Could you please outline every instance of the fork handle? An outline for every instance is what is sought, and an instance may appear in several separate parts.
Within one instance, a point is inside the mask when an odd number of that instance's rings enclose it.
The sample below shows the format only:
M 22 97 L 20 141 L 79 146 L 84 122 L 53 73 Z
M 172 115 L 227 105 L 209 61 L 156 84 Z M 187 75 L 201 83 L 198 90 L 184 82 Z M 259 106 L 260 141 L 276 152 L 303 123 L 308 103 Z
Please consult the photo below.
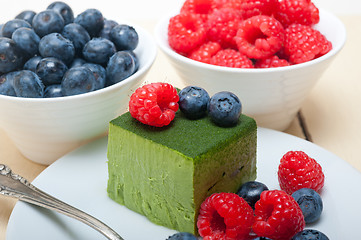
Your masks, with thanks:
M 0 194 L 10 197 L 16 198 L 22 201 L 26 202 L 45 208 L 56 211 L 65 215 L 71 217 L 84 223 L 98 231 L 111 240 L 125 240 L 120 236 L 112 229 L 101 221 L 82 211 L 65 203 L 54 197 L 44 192 L 37 188 L 24 178 L 12 172 L 12 170 L 7 165 L 0 164 Z

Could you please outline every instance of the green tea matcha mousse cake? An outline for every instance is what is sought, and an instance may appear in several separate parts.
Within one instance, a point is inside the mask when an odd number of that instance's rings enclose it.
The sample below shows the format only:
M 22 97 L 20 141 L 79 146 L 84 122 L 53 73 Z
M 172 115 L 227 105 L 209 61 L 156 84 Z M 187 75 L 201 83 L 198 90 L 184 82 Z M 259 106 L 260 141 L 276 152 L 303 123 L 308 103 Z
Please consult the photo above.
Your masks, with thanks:
M 235 192 L 245 181 L 256 180 L 256 158 L 257 126 L 255 120 L 242 114 L 234 127 L 220 127 L 213 123 L 208 116 L 195 120 L 191 120 L 185 117 L 181 111 L 177 111 L 173 120 L 169 125 L 162 127 L 155 127 L 144 124 L 136 119 L 128 112 L 111 121 L 109 126 L 108 147 L 108 165 L 109 177 L 107 190 L 110 198 L 132 210 L 145 216 L 152 222 L 175 230 L 193 233 L 197 233 L 196 225 L 199 208 L 205 198 L 216 192 Z

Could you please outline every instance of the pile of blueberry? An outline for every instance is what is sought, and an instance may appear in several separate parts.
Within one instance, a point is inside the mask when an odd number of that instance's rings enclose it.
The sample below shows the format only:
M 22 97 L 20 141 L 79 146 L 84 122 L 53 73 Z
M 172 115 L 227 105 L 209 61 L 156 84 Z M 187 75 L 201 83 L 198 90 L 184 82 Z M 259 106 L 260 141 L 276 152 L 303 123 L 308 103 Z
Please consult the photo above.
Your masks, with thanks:
M 47 9 L 38 13 L 29 10 L 21 12 L 13 19 L 0 26 L 0 94 L 20 97 L 43 98 L 67 96 L 85 93 L 100 89 L 122 81 L 137 71 L 139 64 L 138 59 L 133 50 L 137 47 L 139 40 L 136 30 L 129 25 L 119 24 L 113 20 L 105 19 L 100 11 L 96 9 L 88 9 L 74 17 L 72 9 L 66 3 L 57 1 L 50 4 Z

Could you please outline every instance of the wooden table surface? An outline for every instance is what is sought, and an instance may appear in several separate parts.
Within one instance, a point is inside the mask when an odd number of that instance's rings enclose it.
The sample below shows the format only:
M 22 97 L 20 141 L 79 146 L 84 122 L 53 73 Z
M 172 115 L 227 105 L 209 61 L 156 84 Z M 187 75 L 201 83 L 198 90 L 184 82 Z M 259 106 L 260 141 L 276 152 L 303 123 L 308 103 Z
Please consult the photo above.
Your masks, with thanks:
M 361 113 L 359 105 L 361 102 L 361 67 L 359 66 L 361 53 L 361 15 L 341 15 L 340 18 L 346 26 L 347 32 L 347 40 L 346 45 L 329 68 L 314 88 L 309 96 L 304 103 L 298 117 L 294 119 L 291 125 L 285 132 L 302 138 L 311 140 L 316 144 L 335 154 L 350 164 L 361 172 L 361 162 L 359 148 L 361 145 Z M 39 175 L 46 167 L 32 162 L 22 156 L 1 128 L 0 129 L 0 163 L 6 164 L 11 167 L 14 172 L 21 175 L 31 181 Z M 147 76 L 147 81 L 169 81 L 175 84 L 179 83 L 179 78 L 160 51 L 152 68 Z M 5 239 L 7 223 L 12 210 L 16 202 L 15 200 L 0 196 L 0 240 Z M 153 32 L 154 23 L 146 22 L 141 22 L 137 25 L 141 25 Z

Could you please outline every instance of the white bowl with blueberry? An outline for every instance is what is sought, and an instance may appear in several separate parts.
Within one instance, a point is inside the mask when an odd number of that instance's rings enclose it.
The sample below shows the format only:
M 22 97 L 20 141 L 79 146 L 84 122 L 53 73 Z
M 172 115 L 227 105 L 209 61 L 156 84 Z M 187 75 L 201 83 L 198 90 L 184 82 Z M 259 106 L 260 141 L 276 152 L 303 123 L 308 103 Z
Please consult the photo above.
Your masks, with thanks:
M 24 156 L 33 161 L 46 165 L 50 164 L 69 151 L 93 139 L 106 134 L 109 121 L 118 115 L 126 111 L 131 91 L 140 86 L 143 82 L 146 74 L 154 62 L 156 55 L 156 45 L 150 34 L 140 27 L 126 22 L 119 22 L 105 18 L 99 10 L 93 9 L 87 9 L 75 16 L 70 6 L 61 2 L 54 2 L 41 12 L 25 11 L 18 14 L 16 18 L 3 24 L 0 33 L 0 55 L 4 57 L 0 61 L 0 125 Z
M 307 26 L 318 31 L 326 37 L 327 43 L 321 45 L 328 49 L 328 53 L 317 46 L 313 58 L 303 59 L 291 48 L 295 45 L 302 47 L 310 43 L 285 44 L 292 43 L 291 36 L 292 29 L 281 20 L 279 9 L 274 12 L 279 18 L 268 16 L 254 16 L 237 20 L 239 12 L 233 12 L 228 5 L 233 3 L 225 1 L 216 8 L 206 3 L 201 7 L 197 8 L 197 2 L 192 5 L 186 0 L 184 5 L 172 14 L 160 20 L 156 27 L 154 34 L 158 45 L 180 77 L 185 86 L 197 86 L 205 88 L 212 95 L 220 91 L 231 91 L 239 97 L 243 105 L 243 113 L 255 118 L 259 126 L 280 130 L 284 130 L 289 126 L 313 87 L 331 63 L 342 48 L 346 39 L 346 31 L 342 22 L 334 15 L 321 9 L 319 11 L 319 22 L 316 20 Z M 228 32 L 224 26 L 242 26 L 229 32 Z M 251 13 L 257 6 L 247 11 L 241 11 L 241 15 Z M 308 13 L 301 16 L 299 21 L 306 20 L 306 16 L 312 16 Z M 267 24 L 277 26 L 274 31 Z M 234 37 L 226 39 L 233 32 Z M 329 46 L 329 41 L 333 45 L 331 50 Z M 293 11 L 286 7 L 284 11 Z M 274 37 L 281 35 L 285 37 L 279 38 Z M 310 6 L 307 11 L 315 8 Z M 276 60 L 278 65 L 272 65 Z M 306 4 L 313 4 L 310 0 Z M 259 21 L 264 25 L 258 25 Z M 275 61 L 271 62 L 273 56 Z M 295 18 L 300 16 L 291 16 Z M 285 12 L 284 16 L 288 16 Z M 284 35 L 280 33 L 284 31 Z

